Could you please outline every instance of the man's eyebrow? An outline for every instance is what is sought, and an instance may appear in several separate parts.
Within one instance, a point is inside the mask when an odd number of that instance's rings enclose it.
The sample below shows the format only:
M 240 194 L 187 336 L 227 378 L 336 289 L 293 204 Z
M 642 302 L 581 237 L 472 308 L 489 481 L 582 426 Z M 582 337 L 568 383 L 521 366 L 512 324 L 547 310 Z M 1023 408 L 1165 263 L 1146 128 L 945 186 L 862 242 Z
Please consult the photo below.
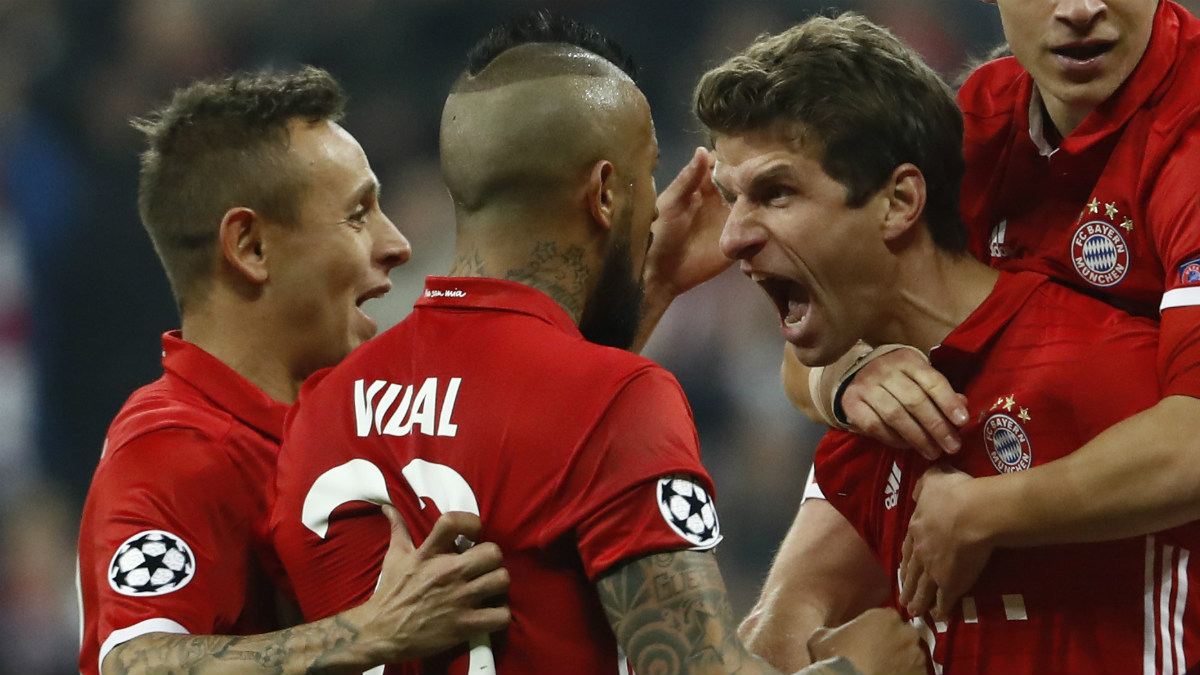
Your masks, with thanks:
M 762 184 L 783 179 L 788 179 L 793 177 L 792 168 L 786 164 L 777 164 L 769 169 L 754 176 L 749 183 L 748 192 L 760 187 Z
M 376 177 L 364 181 L 362 185 L 356 190 L 353 196 L 349 201 L 349 206 L 353 207 L 359 204 L 368 196 L 374 194 L 376 199 L 378 199 L 382 189 L 381 185 Z

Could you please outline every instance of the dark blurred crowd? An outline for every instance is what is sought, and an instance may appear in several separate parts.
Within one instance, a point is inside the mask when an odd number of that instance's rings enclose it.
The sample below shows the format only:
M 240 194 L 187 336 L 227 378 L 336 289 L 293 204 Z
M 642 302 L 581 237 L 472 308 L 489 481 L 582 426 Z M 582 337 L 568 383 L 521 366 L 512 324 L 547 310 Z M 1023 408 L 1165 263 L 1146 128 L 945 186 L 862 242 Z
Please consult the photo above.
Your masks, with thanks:
M 128 394 L 159 375 L 159 335 L 179 322 L 163 274 L 136 216 L 136 171 L 140 140 L 127 121 L 162 101 L 174 87 L 198 77 L 269 65 L 287 69 L 304 63 L 325 67 L 343 82 L 352 97 L 346 126 L 362 142 L 384 187 L 385 209 L 413 244 L 414 260 L 393 272 L 394 292 L 368 307 L 387 327 L 407 313 L 426 274 L 446 272 L 452 245 L 452 211 L 441 185 L 436 155 L 438 119 L 444 96 L 470 45 L 496 23 L 532 8 L 546 6 L 594 25 L 623 44 L 639 63 L 639 83 L 653 106 L 662 154 L 657 184 L 665 186 L 702 140 L 689 110 L 691 88 L 701 73 L 763 31 L 777 31 L 817 11 L 856 10 L 895 30 L 947 77 L 1002 39 L 994 8 L 973 0 L 543 0 L 0 0 L 0 477 L 0 673 L 72 673 L 78 641 L 74 553 L 78 514 L 108 423 Z M 680 299 L 645 352 L 679 377 L 693 406 L 706 462 L 716 481 L 725 541 L 719 553 L 737 611 L 745 613 L 795 509 L 820 430 L 791 410 L 778 384 L 782 348 L 772 307 L 734 271 Z

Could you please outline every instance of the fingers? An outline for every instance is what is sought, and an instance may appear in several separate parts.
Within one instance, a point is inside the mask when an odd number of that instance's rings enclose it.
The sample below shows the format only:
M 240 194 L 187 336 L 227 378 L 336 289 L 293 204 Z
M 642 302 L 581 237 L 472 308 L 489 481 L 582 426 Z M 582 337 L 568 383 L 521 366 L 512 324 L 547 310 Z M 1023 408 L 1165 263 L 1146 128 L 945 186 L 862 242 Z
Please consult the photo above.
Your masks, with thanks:
M 939 587 L 936 591 L 936 596 L 934 605 L 930 611 L 931 617 L 936 621 L 942 622 L 947 620 L 951 607 L 957 599 L 949 594 Z
M 418 555 L 426 559 L 438 554 L 455 552 L 460 549 L 456 544 L 456 540 L 461 536 L 473 544 L 478 538 L 483 525 L 478 515 L 460 511 L 451 511 L 442 514 L 435 523 L 429 535 L 418 550 Z
M 659 207 L 661 211 L 672 202 L 689 195 L 699 188 L 706 174 L 703 168 L 707 166 L 707 153 L 704 148 L 698 147 L 693 153 L 691 160 L 677 175 L 668 186 L 664 189 L 659 198 L 660 202 Z
M 508 606 L 501 606 L 497 607 L 485 607 L 463 612 L 459 620 L 462 632 L 468 635 L 479 635 L 497 632 L 506 629 L 511 622 L 511 612 Z
M 915 562 L 912 555 L 913 541 L 911 534 L 907 534 L 902 544 L 902 557 L 900 565 L 900 594 L 899 601 L 902 606 L 907 606 L 911 602 L 920 572 L 918 571 L 919 563 Z
M 928 612 L 934 604 L 938 590 L 937 585 L 929 575 L 922 573 L 916 583 L 910 600 L 906 606 L 906 611 L 912 616 L 920 616 Z
M 388 552 L 407 553 L 414 550 L 413 541 L 403 518 L 398 510 L 390 504 L 381 504 L 382 511 L 387 518 L 391 527 L 391 538 Z
M 910 350 L 901 350 L 882 355 L 861 369 L 847 388 L 842 399 L 842 407 L 852 425 L 861 432 L 894 447 L 911 447 L 931 462 L 944 452 L 955 453 L 962 447 L 958 427 L 968 420 L 965 397 L 957 393 L 943 375 Z
M 928 573 L 920 559 L 915 553 L 915 544 L 911 534 L 907 534 L 902 545 L 902 557 L 900 567 L 900 592 L 899 602 L 911 616 L 920 616 L 930 609 L 940 591 L 936 583 Z
M 462 571 L 462 577 L 468 579 L 475 578 L 500 568 L 503 560 L 501 550 L 494 542 L 484 542 L 460 554 L 457 559 Z

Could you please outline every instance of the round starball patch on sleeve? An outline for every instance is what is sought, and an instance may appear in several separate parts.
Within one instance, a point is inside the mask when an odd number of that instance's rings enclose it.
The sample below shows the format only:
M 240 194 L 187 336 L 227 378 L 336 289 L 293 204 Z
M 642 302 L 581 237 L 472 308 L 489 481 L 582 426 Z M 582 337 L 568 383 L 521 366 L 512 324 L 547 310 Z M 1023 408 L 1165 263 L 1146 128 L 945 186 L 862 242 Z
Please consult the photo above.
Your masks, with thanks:
M 167 594 L 185 587 L 195 575 L 196 563 L 192 550 L 182 538 L 163 530 L 147 530 L 132 536 L 119 546 L 111 561 L 109 569 L 109 582 L 111 587 L 119 593 L 130 596 L 140 597 Z
M 722 539 L 717 513 L 712 499 L 705 489 L 689 477 L 684 475 L 674 475 L 659 479 L 657 487 L 657 500 L 660 511 L 668 525 L 678 534 L 693 545 L 692 550 L 705 550 L 715 547 Z

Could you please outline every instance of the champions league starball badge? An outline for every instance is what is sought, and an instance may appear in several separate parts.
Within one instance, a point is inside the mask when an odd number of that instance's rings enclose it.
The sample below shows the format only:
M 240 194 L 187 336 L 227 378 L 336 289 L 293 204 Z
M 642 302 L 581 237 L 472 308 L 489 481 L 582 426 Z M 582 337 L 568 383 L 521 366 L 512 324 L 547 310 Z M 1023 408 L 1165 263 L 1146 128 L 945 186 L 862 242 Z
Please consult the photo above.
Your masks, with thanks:
M 187 585 L 194 576 L 196 565 L 194 554 L 189 546 L 179 536 L 160 530 L 147 530 L 139 533 L 128 539 L 118 548 L 111 561 L 109 571 L 109 585 L 120 594 L 138 597 L 160 595 L 175 591 Z
M 661 514 L 674 531 L 693 545 L 694 549 L 699 550 L 709 549 L 717 545 L 722 538 L 715 508 L 711 498 L 703 488 L 688 477 L 682 476 L 669 476 L 659 480 L 657 488 L 657 499 Z

